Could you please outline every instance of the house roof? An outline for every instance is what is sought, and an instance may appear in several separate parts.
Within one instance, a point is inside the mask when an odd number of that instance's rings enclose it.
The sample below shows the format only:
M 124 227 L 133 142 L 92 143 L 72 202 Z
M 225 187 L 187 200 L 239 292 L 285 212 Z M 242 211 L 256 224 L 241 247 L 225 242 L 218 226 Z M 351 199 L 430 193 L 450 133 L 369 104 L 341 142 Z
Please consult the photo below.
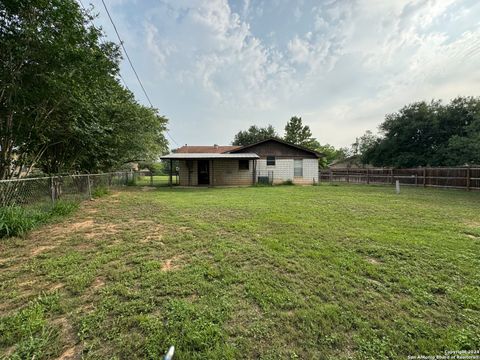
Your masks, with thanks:
M 244 150 L 263 143 L 271 141 L 277 142 L 281 144 L 302 150 L 306 152 L 310 153 L 318 158 L 323 156 L 325 155 L 305 147 L 298 145 L 293 144 L 280 139 L 274 138 L 270 138 L 258 142 L 240 147 L 237 148 L 230 151 L 231 153 L 235 153 L 239 151 L 243 151 Z
M 186 145 L 176 149 L 175 153 L 223 153 L 231 151 L 236 149 L 240 147 L 241 146 L 221 146 L 217 145 L 211 146 L 188 146 Z
M 216 153 L 172 153 L 159 157 L 162 159 L 179 160 L 202 159 L 259 159 L 258 155 L 254 153 L 226 153 L 222 154 Z

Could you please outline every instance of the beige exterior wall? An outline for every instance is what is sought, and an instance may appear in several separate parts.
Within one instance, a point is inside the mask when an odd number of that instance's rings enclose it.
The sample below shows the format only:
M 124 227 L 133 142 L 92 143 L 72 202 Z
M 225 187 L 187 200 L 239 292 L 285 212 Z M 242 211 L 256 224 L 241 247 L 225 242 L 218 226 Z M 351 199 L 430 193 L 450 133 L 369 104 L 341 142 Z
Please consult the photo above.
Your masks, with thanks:
M 217 159 L 215 160 L 209 160 L 210 185 L 226 186 L 231 185 L 251 185 L 253 182 L 253 160 L 249 160 L 249 170 L 239 170 L 239 160 L 234 159 L 230 160 Z M 187 167 L 187 161 L 181 160 L 179 163 L 179 184 L 182 186 L 194 186 L 198 185 L 198 181 L 197 160 L 192 160 L 190 171 Z
M 192 160 L 191 162 L 192 167 L 189 170 L 187 166 L 187 161 L 183 160 L 179 160 L 179 185 L 184 186 L 194 186 L 198 185 L 197 160 Z
M 268 176 L 268 172 L 273 172 L 274 183 L 278 184 L 291 179 L 295 184 L 307 184 L 318 183 L 318 159 L 303 159 L 303 177 L 294 177 L 294 159 L 284 159 L 276 158 L 276 162 L 275 166 L 266 166 L 266 159 L 262 159 L 256 160 L 257 163 L 256 168 L 260 176 Z M 209 161 L 210 167 L 210 185 L 216 186 L 243 185 L 253 185 L 253 173 L 254 161 L 249 159 L 249 170 L 239 170 L 239 160 L 224 160 L 218 159 Z M 198 185 L 197 161 L 192 159 L 190 169 L 187 168 L 187 161 L 181 160 L 179 163 L 179 184 L 182 186 L 194 186 Z
M 239 170 L 239 160 L 213 160 L 213 168 L 211 161 L 210 168 L 210 172 L 211 184 L 216 185 L 253 185 L 253 160 L 249 160 L 249 170 Z

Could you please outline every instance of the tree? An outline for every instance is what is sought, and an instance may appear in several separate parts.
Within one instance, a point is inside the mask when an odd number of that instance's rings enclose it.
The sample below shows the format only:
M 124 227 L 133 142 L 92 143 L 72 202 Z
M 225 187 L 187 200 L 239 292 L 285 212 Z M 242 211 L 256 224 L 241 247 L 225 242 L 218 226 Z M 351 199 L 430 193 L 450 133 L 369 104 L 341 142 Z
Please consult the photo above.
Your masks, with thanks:
M 380 126 L 382 136 L 369 146 L 362 158 L 376 166 L 410 167 L 431 165 L 435 166 L 472 164 L 479 161 L 478 142 L 480 131 L 480 98 L 466 97 L 458 97 L 445 106 L 440 101 L 424 102 L 417 102 L 403 107 L 399 112 L 387 115 L 385 121 Z
M 92 18 L 88 13 L 81 11 L 75 0 L 27 0 L 23 1 L 1 1 L 0 6 L 0 58 L 2 65 L 0 72 L 0 179 L 20 176 L 22 168 L 31 169 L 38 165 L 47 173 L 78 171 L 109 170 L 128 158 L 146 158 L 159 155 L 166 147 L 167 142 L 163 136 L 167 120 L 159 116 L 156 110 L 144 107 L 137 103 L 132 94 L 121 86 L 117 79 L 121 57 L 118 46 L 109 42 L 101 43 L 102 33 L 92 25 Z
M 319 145 L 315 150 L 323 155 L 324 156 L 319 159 L 319 166 L 322 168 L 326 168 L 331 163 L 335 160 L 340 160 L 346 158 L 347 156 L 345 152 L 345 149 L 339 148 L 341 149 L 337 149 L 333 146 L 329 144 L 324 144 L 326 145 Z
M 253 125 L 248 128 L 248 130 L 243 131 L 239 131 L 235 136 L 232 145 L 244 146 L 247 145 L 271 138 L 279 138 L 279 137 L 272 125 L 267 125 L 269 126 L 263 128 Z
M 304 146 L 309 148 L 314 149 L 320 145 L 316 140 L 316 139 L 312 137 L 312 133 L 308 125 L 303 125 L 301 117 L 293 116 L 287 123 L 285 127 L 285 131 L 284 140 L 291 143 L 298 145 Z

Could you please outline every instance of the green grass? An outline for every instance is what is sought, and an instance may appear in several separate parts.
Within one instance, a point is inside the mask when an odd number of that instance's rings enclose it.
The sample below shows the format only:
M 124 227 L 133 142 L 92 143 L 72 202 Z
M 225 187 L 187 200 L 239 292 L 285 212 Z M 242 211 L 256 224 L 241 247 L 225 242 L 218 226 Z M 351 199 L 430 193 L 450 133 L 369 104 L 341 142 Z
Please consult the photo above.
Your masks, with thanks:
M 151 186 L 149 185 L 158 186 L 165 186 L 169 185 L 169 175 L 154 175 L 153 178 L 153 184 L 151 181 L 151 177 L 149 176 L 137 176 L 133 185 L 142 186 Z M 173 183 L 175 184 L 177 177 L 174 175 L 172 179 Z
M 58 201 L 52 206 L 51 204 L 39 206 L 28 206 L 24 207 L 20 206 L 13 206 L 0 208 L 0 238 L 12 236 L 22 236 L 32 229 L 47 222 L 56 220 L 73 212 L 78 208 L 78 203 L 73 201 Z
M 410 355 L 440 355 L 447 351 L 480 349 L 480 193 L 403 187 L 400 196 L 390 187 L 334 185 L 294 186 L 206 189 L 131 188 L 84 204 L 76 214 L 60 224 L 50 224 L 22 238 L 11 238 L 0 242 L 0 357 L 41 359 L 70 354 L 87 359 L 161 358 L 171 344 L 176 346 L 176 359 L 403 359 Z

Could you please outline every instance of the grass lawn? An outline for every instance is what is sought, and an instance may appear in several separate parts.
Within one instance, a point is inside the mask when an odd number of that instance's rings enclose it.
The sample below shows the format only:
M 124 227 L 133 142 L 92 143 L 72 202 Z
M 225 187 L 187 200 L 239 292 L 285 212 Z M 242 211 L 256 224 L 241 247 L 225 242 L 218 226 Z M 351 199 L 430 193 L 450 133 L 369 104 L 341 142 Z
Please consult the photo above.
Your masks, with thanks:
M 404 359 L 409 355 L 436 355 L 448 350 L 480 349 L 480 193 L 426 189 L 404 188 L 397 196 L 391 187 L 322 185 L 306 187 L 292 186 L 211 189 L 130 188 L 82 205 L 76 213 L 61 223 L 45 225 L 23 238 L 12 238 L 0 241 L 0 358 L 53 358 L 62 355 L 66 358 L 143 358 L 160 359 L 171 344 L 176 346 L 176 359 Z
M 169 184 L 169 175 L 154 175 L 152 180 L 150 176 L 139 176 L 137 177 L 135 185 L 144 186 L 151 186 L 149 185 L 158 186 L 168 186 Z M 172 175 L 172 180 L 173 184 L 177 183 L 178 179 L 176 175 Z M 153 179 L 153 183 L 151 182 Z

